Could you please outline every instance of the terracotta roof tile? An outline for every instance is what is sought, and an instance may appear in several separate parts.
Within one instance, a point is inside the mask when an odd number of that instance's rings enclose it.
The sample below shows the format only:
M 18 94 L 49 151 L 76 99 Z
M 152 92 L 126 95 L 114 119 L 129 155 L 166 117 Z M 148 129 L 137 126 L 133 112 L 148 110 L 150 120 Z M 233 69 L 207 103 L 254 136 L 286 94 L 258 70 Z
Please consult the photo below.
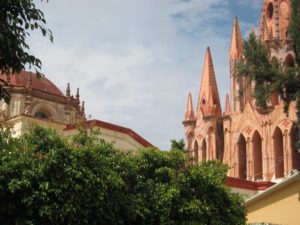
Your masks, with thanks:
M 11 74 L 10 77 L 10 83 L 12 86 L 21 87 L 25 87 L 28 85 L 31 75 L 32 81 L 32 83 L 31 88 L 37 90 L 50 93 L 59 96 L 64 96 L 63 94 L 57 86 L 45 77 L 42 77 L 38 78 L 36 74 L 32 72 L 24 71 L 20 72 L 22 73 L 16 74 Z M 7 81 L 7 77 L 5 74 L 1 74 L 3 75 L 0 75 L 0 79 Z

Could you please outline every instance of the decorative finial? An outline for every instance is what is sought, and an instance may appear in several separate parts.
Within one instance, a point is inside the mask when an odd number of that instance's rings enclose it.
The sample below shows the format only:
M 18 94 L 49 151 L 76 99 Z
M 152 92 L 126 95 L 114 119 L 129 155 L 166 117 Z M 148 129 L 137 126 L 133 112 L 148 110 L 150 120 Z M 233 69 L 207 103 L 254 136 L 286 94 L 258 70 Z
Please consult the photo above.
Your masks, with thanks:
M 231 112 L 230 105 L 229 95 L 227 93 L 226 97 L 225 108 L 224 116 L 230 115 Z
M 80 102 L 80 97 L 79 92 L 79 88 L 77 88 L 76 95 L 76 100 L 79 105 Z
M 70 98 L 70 84 L 68 81 L 67 86 L 66 93 L 66 97 Z
M 185 121 L 191 121 L 195 119 L 194 111 L 193 108 L 192 97 L 191 93 L 189 93 L 187 103 L 187 109 L 185 115 Z
M 81 111 L 84 116 L 85 113 L 85 101 L 82 101 Z

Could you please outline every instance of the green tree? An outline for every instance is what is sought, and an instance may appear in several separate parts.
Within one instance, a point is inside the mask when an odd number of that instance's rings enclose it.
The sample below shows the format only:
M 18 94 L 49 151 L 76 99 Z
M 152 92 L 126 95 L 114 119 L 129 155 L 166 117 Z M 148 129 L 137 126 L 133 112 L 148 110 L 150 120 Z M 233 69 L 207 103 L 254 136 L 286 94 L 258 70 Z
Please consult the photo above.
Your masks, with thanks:
M 185 143 L 184 139 L 176 140 L 177 139 L 172 139 L 170 140 L 171 144 L 171 150 L 181 150 L 183 151 L 187 150 L 185 148 Z
M 162 224 L 168 225 L 197 224 L 201 225 L 212 224 L 245 224 L 245 210 L 242 204 L 241 198 L 236 194 L 232 194 L 225 183 L 227 170 L 226 166 L 217 161 L 205 162 L 201 164 L 193 165 L 189 163 L 187 155 L 180 150 L 176 150 L 165 152 L 160 151 L 156 149 L 146 149 L 138 152 L 134 159 L 137 169 L 139 179 L 135 188 L 137 193 L 142 197 L 141 205 L 142 217 L 139 217 L 135 224 L 147 225 Z
M 289 28 L 289 32 L 288 32 L 290 37 L 293 41 L 293 43 L 296 55 L 296 61 L 297 65 L 300 65 L 300 34 L 299 30 L 300 24 L 300 2 L 296 0 L 292 0 L 291 3 L 291 18 Z
M 46 21 L 43 12 L 35 6 L 33 0 L 0 0 L 0 66 L 1 74 L 6 73 L 8 76 L 10 73 L 19 72 L 25 69 L 26 65 L 35 69 L 38 74 L 40 74 L 41 65 L 42 65 L 41 61 L 33 55 L 29 53 L 29 46 L 26 39 L 30 34 L 29 31 L 40 30 L 43 36 L 47 36 L 53 42 L 53 37 L 51 31 L 45 27 Z M 2 84 L 0 88 L 0 99 L 3 99 L 8 102 L 9 100 L 9 95 Z
M 67 140 L 52 131 L 37 127 L 21 138 L 14 138 L 2 134 L 1 143 L 9 143 L 9 145 L 1 145 L 0 156 L 0 220 L 3 225 L 18 224 L 47 225 L 90 224 L 94 225 L 103 224 L 141 225 L 214 224 L 245 224 L 245 210 L 242 204 L 242 199 L 237 195 L 231 193 L 225 183 L 227 167 L 218 162 L 209 162 L 198 165 L 191 165 L 187 155 L 180 150 L 162 151 L 153 148 L 141 150 L 137 152 L 124 152 L 116 150 L 113 146 L 96 137 L 94 133 L 81 132 L 72 139 Z
M 15 145 L 10 145 L 6 151 L 1 151 L 0 166 L 0 218 L 1 224 L 35 224 L 39 225 L 48 224 L 58 225 L 67 224 L 124 224 L 123 221 L 131 221 L 132 216 L 131 209 L 133 208 L 132 195 L 128 190 L 127 183 L 131 173 L 131 168 L 123 152 L 115 150 L 110 144 L 99 142 L 85 146 L 69 143 L 51 130 L 47 130 L 38 127 L 20 139 L 14 138 Z M 32 140 L 41 139 L 38 141 Z

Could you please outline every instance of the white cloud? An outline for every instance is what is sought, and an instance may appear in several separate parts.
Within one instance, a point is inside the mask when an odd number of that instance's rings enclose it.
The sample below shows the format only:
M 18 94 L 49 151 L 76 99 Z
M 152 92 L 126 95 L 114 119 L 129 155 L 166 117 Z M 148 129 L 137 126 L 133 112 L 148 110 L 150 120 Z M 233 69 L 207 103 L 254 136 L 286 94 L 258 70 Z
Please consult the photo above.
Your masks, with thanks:
M 116 0 L 53 0 L 46 4 L 39 4 L 45 13 L 48 23 L 54 34 L 54 45 L 33 34 L 31 41 L 32 50 L 43 60 L 43 72 L 64 91 L 67 82 L 70 82 L 74 92 L 76 87 L 80 87 L 82 99 L 86 101 L 87 114 L 91 114 L 95 118 L 126 126 L 136 131 L 155 145 L 165 149 L 169 147 L 169 140 L 173 138 L 184 138 L 184 130 L 181 122 L 185 111 L 187 93 L 192 90 L 195 107 L 206 46 L 211 46 L 219 87 L 219 92 L 222 97 L 228 92 L 228 52 L 232 20 L 232 16 L 228 9 L 229 0 Z

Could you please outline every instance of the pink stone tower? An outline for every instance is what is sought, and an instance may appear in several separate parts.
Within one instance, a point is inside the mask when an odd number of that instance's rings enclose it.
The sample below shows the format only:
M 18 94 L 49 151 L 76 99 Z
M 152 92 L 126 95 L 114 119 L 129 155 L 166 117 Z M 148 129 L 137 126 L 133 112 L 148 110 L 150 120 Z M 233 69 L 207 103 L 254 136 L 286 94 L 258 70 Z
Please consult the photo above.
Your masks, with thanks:
M 227 176 L 254 181 L 261 180 L 278 182 L 294 170 L 299 169 L 300 155 L 294 145 L 295 141 L 295 132 L 294 123 L 296 119 L 296 111 L 294 102 L 290 106 L 288 118 L 283 111 L 283 104 L 277 95 L 273 95 L 269 100 L 267 112 L 263 112 L 256 107 L 255 101 L 252 96 L 253 84 L 246 78 L 237 77 L 237 64 L 244 61 L 242 40 L 242 36 L 237 16 L 234 20 L 229 53 L 230 73 L 230 95 L 226 96 L 225 110 L 222 114 L 211 53 L 209 47 L 206 52 L 196 112 L 194 113 L 191 94 L 189 94 L 187 108 L 184 121 L 185 133 L 188 145 L 188 152 L 193 156 L 196 162 L 213 159 L 217 159 L 231 166 Z M 270 60 L 277 60 L 285 67 L 291 67 L 295 65 L 295 54 L 287 31 L 291 9 L 290 0 L 264 0 L 262 8 L 258 36 L 269 50 Z

